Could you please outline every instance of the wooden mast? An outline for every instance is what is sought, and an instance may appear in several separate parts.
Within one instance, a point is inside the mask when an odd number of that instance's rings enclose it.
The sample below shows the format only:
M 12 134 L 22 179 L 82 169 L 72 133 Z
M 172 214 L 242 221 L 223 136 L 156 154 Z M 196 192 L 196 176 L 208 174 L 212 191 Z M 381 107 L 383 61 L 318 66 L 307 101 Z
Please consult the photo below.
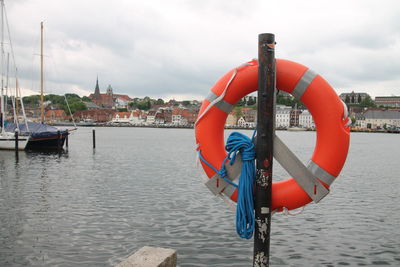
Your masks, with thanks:
M 41 122 L 44 123 L 44 94 L 43 89 L 44 83 L 43 66 L 44 68 L 43 53 L 43 22 L 41 22 L 41 51 L 40 55 L 41 65 L 41 94 L 40 98 L 41 110 Z
M 15 108 L 17 117 L 17 121 L 18 121 L 19 107 L 19 102 L 18 104 L 19 99 L 18 88 L 19 88 L 18 79 L 16 76 L 16 80 L 15 83 L 16 81 L 15 96 L 16 96 L 15 99 Z
M 1 133 L 4 133 L 4 125 L 5 115 L 4 86 L 4 38 L 4 0 L 0 0 L 1 8 L 1 64 L 1 113 Z

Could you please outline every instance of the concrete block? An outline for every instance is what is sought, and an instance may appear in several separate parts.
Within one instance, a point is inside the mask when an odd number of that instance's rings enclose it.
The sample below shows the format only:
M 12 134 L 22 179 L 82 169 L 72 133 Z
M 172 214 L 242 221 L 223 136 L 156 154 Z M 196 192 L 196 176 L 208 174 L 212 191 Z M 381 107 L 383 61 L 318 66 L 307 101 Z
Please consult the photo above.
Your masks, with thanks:
M 144 246 L 132 255 L 120 263 L 115 266 L 118 267 L 176 267 L 177 261 L 177 254 L 176 250 L 171 249 L 159 248 Z

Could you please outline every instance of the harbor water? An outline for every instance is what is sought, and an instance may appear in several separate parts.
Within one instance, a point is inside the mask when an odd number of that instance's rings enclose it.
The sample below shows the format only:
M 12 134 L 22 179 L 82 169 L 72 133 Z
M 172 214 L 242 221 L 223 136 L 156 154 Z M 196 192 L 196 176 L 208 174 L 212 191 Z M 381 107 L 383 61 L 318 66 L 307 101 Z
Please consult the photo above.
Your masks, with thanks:
M 96 128 L 96 150 L 92 149 L 92 129 L 80 128 L 70 136 L 68 152 L 51 154 L 21 152 L 17 161 L 14 152 L 0 152 L 0 266 L 113 266 L 145 245 L 177 249 L 179 266 L 252 266 L 253 241 L 240 239 L 235 232 L 235 214 L 222 199 L 214 196 L 202 183 L 201 170 L 195 165 L 196 158 L 194 133 L 192 129 L 112 128 Z M 272 219 L 271 252 L 271 266 L 400 266 L 400 134 L 352 133 L 350 150 L 346 164 L 340 176 L 331 187 L 331 193 L 318 204 L 310 204 L 297 216 L 274 214 Z M 278 131 L 278 135 L 305 163 L 311 157 L 315 142 L 315 132 L 294 132 Z M 275 161 L 274 170 L 277 179 L 284 179 L 288 176 Z M 253 131 L 241 131 L 250 136 Z

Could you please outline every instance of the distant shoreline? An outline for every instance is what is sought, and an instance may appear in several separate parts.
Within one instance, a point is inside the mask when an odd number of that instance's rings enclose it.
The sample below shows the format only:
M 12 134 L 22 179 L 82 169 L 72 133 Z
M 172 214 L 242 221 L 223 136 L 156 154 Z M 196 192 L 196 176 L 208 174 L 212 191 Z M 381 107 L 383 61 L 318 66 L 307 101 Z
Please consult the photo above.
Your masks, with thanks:
M 103 123 L 101 124 L 81 124 L 77 123 L 76 127 L 105 127 L 128 128 L 157 128 L 180 129 L 192 129 L 195 127 L 192 125 L 179 126 L 173 125 L 174 126 L 166 125 L 129 125 L 125 124 L 117 125 L 112 125 Z M 381 129 L 361 129 L 357 128 L 359 129 L 351 129 L 351 132 L 375 133 L 395 133 L 399 134 L 400 132 L 400 131 L 387 130 Z M 254 127 L 235 127 L 229 126 L 231 127 L 225 127 L 225 129 L 233 130 L 237 129 L 238 130 L 254 130 Z M 56 124 L 52 124 L 50 125 L 57 126 L 73 126 L 73 124 L 67 123 L 58 123 Z M 278 128 L 275 130 L 280 131 L 287 131 L 287 129 L 278 129 Z M 303 131 L 316 131 L 312 129 L 308 129 L 306 130 L 300 130 Z

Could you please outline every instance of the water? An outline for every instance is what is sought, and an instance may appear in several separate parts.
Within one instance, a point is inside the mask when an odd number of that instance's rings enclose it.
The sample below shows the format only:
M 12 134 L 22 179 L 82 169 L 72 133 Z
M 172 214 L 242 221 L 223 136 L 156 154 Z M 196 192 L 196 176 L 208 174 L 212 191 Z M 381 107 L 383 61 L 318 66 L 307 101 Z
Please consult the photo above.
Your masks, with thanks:
M 69 153 L 61 154 L 20 153 L 18 163 L 13 152 L 0 152 L 0 266 L 108 266 L 116 264 L 144 245 L 172 248 L 178 250 L 178 265 L 183 266 L 251 266 L 253 242 L 238 238 L 235 232 L 234 214 L 221 199 L 214 197 L 202 183 L 195 165 L 194 130 L 176 129 L 121 128 L 96 128 L 97 149 L 92 151 L 91 128 L 80 128 L 70 139 Z M 275 214 L 272 221 L 271 266 L 400 266 L 400 192 L 400 135 L 354 133 L 351 137 L 351 148 L 345 167 L 339 179 L 333 184 L 331 193 L 318 205 L 310 204 L 299 216 L 287 216 Z M 304 161 L 311 157 L 315 139 L 315 132 L 278 132 L 279 137 Z M 275 164 L 274 172 L 282 179 L 287 175 Z M 243 131 L 250 136 L 252 131 Z

